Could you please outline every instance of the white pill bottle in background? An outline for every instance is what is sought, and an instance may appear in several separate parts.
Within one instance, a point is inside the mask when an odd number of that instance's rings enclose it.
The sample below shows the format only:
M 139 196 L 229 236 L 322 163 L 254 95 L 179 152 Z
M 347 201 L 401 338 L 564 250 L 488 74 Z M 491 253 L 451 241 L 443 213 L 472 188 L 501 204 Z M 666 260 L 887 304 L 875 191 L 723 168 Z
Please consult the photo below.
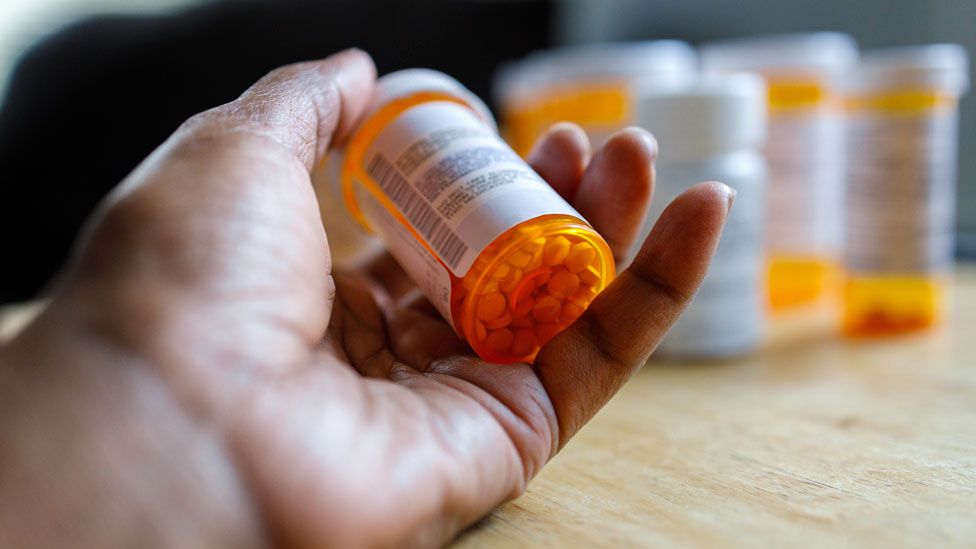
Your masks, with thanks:
M 877 336 L 921 330 L 937 323 L 943 315 L 946 286 L 951 272 L 956 201 L 956 183 L 958 100 L 968 87 L 968 62 L 965 50 L 958 45 L 938 44 L 867 52 L 845 86 L 845 104 L 848 114 L 848 141 L 846 251 L 847 278 L 844 287 L 843 331 L 850 336 Z
M 766 79 L 768 91 L 769 124 L 766 151 L 769 173 L 766 237 L 768 256 L 768 300 L 774 311 L 834 301 L 838 292 L 843 236 L 843 168 L 844 164 L 843 113 L 836 89 L 837 82 L 857 61 L 857 46 L 850 36 L 838 33 L 808 33 L 740 39 L 703 45 L 701 49 L 702 67 L 707 72 L 755 71 Z
M 576 123 L 585 130 L 594 146 L 599 146 L 612 132 L 635 124 L 633 90 L 645 83 L 675 83 L 693 78 L 697 70 L 697 54 L 691 46 L 683 42 L 670 40 L 581 45 L 535 52 L 523 59 L 509 63 L 495 75 L 494 92 L 500 106 L 503 134 L 517 152 L 525 157 L 540 135 L 554 123 L 565 121 Z
M 761 77 L 749 74 L 704 76 L 684 84 L 648 87 L 642 90 L 636 103 L 636 123 L 652 131 L 659 143 L 654 198 L 640 237 L 630 255 L 634 255 L 668 203 L 691 186 L 702 181 L 717 180 L 726 183 L 737 191 L 735 202 L 707 275 L 692 302 L 658 347 L 656 356 L 683 358 L 727 358 L 754 351 L 761 342 L 765 317 L 763 229 L 766 169 L 761 150 L 766 134 L 766 91 Z

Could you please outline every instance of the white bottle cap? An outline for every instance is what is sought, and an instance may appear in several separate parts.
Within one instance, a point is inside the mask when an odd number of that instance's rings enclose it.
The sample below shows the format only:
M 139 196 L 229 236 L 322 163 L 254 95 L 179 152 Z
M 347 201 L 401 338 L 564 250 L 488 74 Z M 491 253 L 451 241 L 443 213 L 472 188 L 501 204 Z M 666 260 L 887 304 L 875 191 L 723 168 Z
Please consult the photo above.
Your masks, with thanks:
M 967 91 L 969 82 L 968 67 L 968 57 L 964 48 L 956 44 L 934 44 L 929 45 L 891 48 L 867 51 L 857 69 L 847 79 L 843 90 L 853 93 L 876 91 L 886 89 L 935 89 L 958 97 Z
M 673 81 L 688 78 L 697 71 L 697 56 L 694 48 L 684 42 L 673 40 L 607 43 L 581 45 L 534 52 L 522 60 L 504 64 L 495 76 L 495 97 L 506 99 L 533 92 L 545 87 L 577 82 L 593 83 L 610 80 L 637 81 L 648 79 L 659 81 Z
M 766 136 L 766 87 L 758 75 L 746 73 L 724 75 L 705 75 L 686 83 L 646 85 L 637 91 L 636 124 L 646 128 L 654 134 L 659 144 L 661 162 L 692 161 L 744 149 L 762 147 Z
M 439 92 L 451 95 L 463 101 L 476 111 L 481 118 L 493 129 L 497 131 L 497 127 L 494 119 L 486 104 L 472 92 L 455 79 L 441 72 L 429 69 L 415 68 L 401 70 L 386 74 L 378 79 L 376 89 L 367 113 L 372 113 L 390 101 L 423 92 Z
M 857 62 L 858 48 L 853 38 L 846 34 L 834 32 L 815 32 L 751 37 L 708 43 L 701 46 L 700 50 L 703 69 L 707 72 L 722 72 L 755 71 L 765 74 L 811 74 L 827 76 L 845 71 Z
M 537 52 L 529 56 L 526 62 L 543 70 L 551 81 L 582 80 L 596 80 L 614 78 L 636 78 L 666 74 L 685 74 L 697 70 L 697 60 L 694 48 L 684 42 L 673 40 L 607 43 L 576 46 Z

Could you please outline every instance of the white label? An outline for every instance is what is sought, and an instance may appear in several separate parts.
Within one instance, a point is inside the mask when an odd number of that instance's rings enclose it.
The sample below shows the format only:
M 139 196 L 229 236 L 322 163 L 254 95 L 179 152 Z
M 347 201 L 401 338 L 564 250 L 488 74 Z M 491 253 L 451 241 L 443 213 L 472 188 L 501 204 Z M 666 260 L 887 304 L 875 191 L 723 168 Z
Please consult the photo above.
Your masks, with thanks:
M 371 221 L 371 227 L 383 240 L 391 254 L 417 285 L 421 292 L 430 300 L 449 323 L 454 324 L 450 308 L 451 281 L 447 272 L 414 237 L 402 224 L 389 214 L 381 204 L 367 192 L 362 191 L 362 187 L 357 185 L 357 199 L 364 216 Z
M 925 273 L 945 269 L 951 263 L 953 239 L 956 149 L 956 118 L 954 109 L 939 109 L 917 114 L 882 113 L 867 111 L 853 114 L 849 126 L 849 141 L 851 148 L 848 166 L 846 265 L 854 273 Z
M 439 101 L 421 104 L 400 114 L 379 133 L 364 154 L 363 167 L 371 179 L 455 276 L 463 277 L 487 245 L 514 225 L 543 215 L 561 214 L 583 219 L 495 133 L 469 109 L 456 103 Z M 362 200 L 367 193 L 359 189 L 357 193 L 366 219 L 383 238 L 390 251 L 445 317 L 450 320 L 450 288 L 447 273 L 397 220 L 375 200 Z
M 774 114 L 769 121 L 769 135 L 765 152 L 767 157 L 769 178 L 767 218 L 767 245 L 771 252 L 778 254 L 800 255 L 839 256 L 843 232 L 843 157 L 844 153 L 842 120 L 838 114 L 826 108 L 815 108 Z

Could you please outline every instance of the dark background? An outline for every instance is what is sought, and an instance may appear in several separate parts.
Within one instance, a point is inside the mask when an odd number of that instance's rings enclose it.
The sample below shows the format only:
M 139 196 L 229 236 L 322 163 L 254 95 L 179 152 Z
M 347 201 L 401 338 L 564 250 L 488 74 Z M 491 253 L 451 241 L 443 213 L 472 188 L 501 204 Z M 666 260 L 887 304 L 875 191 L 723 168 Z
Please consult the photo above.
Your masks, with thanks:
M 224 0 L 168 14 L 149 16 L 104 16 L 85 19 L 44 38 L 26 51 L 10 77 L 0 112 L 0 303 L 35 298 L 64 261 L 80 227 L 98 200 L 189 115 L 232 99 L 271 68 L 291 62 L 322 57 L 349 46 L 359 46 L 373 54 L 381 73 L 411 66 L 425 66 L 451 73 L 481 96 L 490 100 L 490 77 L 500 62 L 549 45 L 623 39 L 679 38 L 693 43 L 741 35 L 821 30 L 849 31 L 864 48 L 952 40 L 976 53 L 976 0 L 825 0 L 818 2 L 691 0 L 321 0 Z M 960 168 L 960 255 L 976 256 L 976 101 L 962 101 Z
M 63 263 L 81 225 L 100 199 L 191 114 L 231 100 L 272 68 L 295 61 L 319 58 L 354 45 L 371 52 L 381 73 L 412 66 L 430 67 L 452 74 L 484 98 L 489 95 L 491 74 L 498 63 L 551 43 L 552 6 L 546 1 L 494 2 L 311 1 L 224 1 L 172 15 L 96 17 L 70 26 L 31 49 L 15 68 L 0 114 L 0 242 L 4 267 L 0 273 L 0 303 L 34 298 Z

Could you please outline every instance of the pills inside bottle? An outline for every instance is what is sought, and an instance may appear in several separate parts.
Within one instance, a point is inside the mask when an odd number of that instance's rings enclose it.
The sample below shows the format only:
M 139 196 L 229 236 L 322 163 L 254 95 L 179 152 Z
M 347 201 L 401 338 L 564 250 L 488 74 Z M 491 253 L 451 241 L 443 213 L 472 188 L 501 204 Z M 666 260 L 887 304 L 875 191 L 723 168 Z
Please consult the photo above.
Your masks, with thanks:
M 456 81 L 436 71 L 410 69 L 381 77 L 369 111 L 342 153 L 341 184 L 347 208 L 368 229 L 378 235 L 392 255 L 457 332 L 482 359 L 500 363 L 532 361 L 545 343 L 576 320 L 614 277 L 614 264 L 609 247 L 596 231 L 498 136 L 492 117 L 483 103 Z

